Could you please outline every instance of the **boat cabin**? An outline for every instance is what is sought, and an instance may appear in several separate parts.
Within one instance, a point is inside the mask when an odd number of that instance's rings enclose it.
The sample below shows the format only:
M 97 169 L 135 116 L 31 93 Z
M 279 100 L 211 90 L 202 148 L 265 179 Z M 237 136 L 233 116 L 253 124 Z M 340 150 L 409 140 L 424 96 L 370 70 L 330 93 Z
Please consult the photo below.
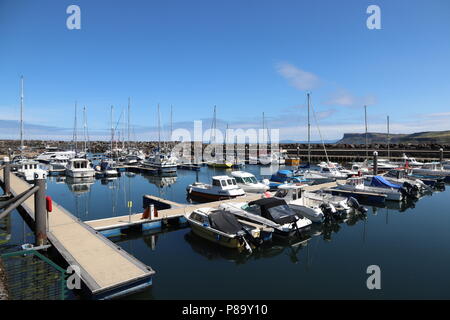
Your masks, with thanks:
M 214 187 L 218 187 L 222 189 L 238 188 L 237 184 L 236 179 L 228 176 L 215 176 L 213 177 L 212 178 L 212 186 Z
M 239 171 L 235 171 L 231 173 L 231 174 L 236 181 L 237 183 L 248 184 L 254 184 L 258 183 L 257 179 L 256 178 L 253 174 L 247 172 Z
M 303 185 L 293 185 L 289 184 L 287 185 L 283 185 L 279 186 L 277 191 L 274 196 L 274 197 L 279 198 L 286 199 L 288 202 L 294 200 L 300 199 L 302 195 L 302 191 L 304 187 Z
M 70 169 L 86 169 L 90 168 L 89 164 L 89 160 L 85 159 L 71 159 L 68 164 Z

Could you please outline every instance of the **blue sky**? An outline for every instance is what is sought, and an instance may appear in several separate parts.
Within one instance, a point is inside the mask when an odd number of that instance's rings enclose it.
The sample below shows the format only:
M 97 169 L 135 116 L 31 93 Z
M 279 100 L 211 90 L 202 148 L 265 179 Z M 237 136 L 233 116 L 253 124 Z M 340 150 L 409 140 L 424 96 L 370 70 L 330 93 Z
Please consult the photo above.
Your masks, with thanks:
M 0 0 L 0 137 L 18 138 L 18 130 L 13 129 L 19 116 L 19 80 L 22 73 L 25 78 L 25 135 L 29 138 L 72 137 L 74 103 L 78 100 L 80 120 L 82 106 L 86 106 L 91 138 L 106 137 L 109 126 L 110 106 L 114 105 L 117 119 L 128 98 L 132 99 L 132 123 L 137 139 L 155 139 L 156 105 L 161 104 L 163 122 L 167 124 L 171 104 L 174 111 L 174 127 L 191 128 L 193 120 L 205 120 L 204 127 L 209 128 L 214 104 L 218 107 L 219 127 L 260 128 L 263 110 L 270 128 L 280 128 L 281 139 L 306 140 L 306 90 L 310 90 L 316 114 L 324 140 L 339 139 L 344 132 L 362 132 L 364 128 L 363 104 L 368 104 L 369 131 L 386 131 L 386 115 L 391 118 L 391 132 L 405 133 L 420 131 L 450 129 L 450 4 L 449 0 L 410 1 L 352 0 L 286 1 L 258 0 L 124 1 Z M 68 30 L 66 26 L 66 7 L 76 3 L 81 9 L 81 30 Z M 381 9 L 382 30 L 370 30 L 366 27 L 367 7 L 376 3 Z M 313 139 L 318 139 L 318 132 L 313 124 Z

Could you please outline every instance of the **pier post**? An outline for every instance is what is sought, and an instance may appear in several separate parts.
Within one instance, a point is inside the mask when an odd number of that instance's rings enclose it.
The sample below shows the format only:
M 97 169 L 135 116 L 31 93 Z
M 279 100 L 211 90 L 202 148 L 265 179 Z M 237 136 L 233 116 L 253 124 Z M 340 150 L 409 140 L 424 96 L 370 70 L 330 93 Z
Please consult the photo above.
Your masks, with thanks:
M 45 196 L 45 191 L 46 185 L 45 174 L 41 175 L 36 174 L 34 184 L 39 187 L 34 196 L 35 214 L 35 229 L 36 245 L 39 246 L 45 245 L 47 242 L 47 224 L 48 226 L 47 216 Z
M 440 159 L 440 163 L 443 163 L 443 157 L 444 159 L 443 154 L 443 148 L 440 148 L 439 150 L 440 154 L 439 159 Z
M 377 175 L 378 173 L 378 162 L 377 164 L 378 158 L 378 152 L 376 151 L 374 151 L 373 156 L 373 175 Z
M 3 178 L 4 184 L 4 189 L 5 195 L 10 195 L 10 166 L 11 166 L 9 157 L 4 157 L 3 161 L 4 161 L 5 166 L 3 170 L 4 180 Z

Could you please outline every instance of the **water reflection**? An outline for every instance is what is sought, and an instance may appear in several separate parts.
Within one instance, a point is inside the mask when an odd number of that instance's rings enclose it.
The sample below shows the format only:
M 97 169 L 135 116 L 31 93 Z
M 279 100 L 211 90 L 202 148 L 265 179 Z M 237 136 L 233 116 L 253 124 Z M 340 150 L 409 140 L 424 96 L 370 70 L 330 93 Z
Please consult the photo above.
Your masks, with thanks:
M 76 195 L 80 195 L 89 192 L 91 187 L 94 183 L 95 181 L 94 177 L 78 178 L 66 177 L 65 181 L 70 191 Z

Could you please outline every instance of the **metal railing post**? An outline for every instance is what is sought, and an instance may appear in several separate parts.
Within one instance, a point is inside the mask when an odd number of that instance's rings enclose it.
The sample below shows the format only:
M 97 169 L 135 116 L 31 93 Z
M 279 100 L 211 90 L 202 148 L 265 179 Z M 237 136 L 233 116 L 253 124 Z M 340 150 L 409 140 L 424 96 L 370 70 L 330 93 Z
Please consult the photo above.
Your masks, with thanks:
M 45 195 L 45 191 L 46 185 L 45 174 L 40 175 L 36 174 L 34 184 L 39 187 L 34 196 L 35 214 L 35 229 L 36 245 L 41 246 L 47 244 L 47 227 L 48 223 L 47 218 L 46 204 Z
M 443 163 L 443 157 L 444 159 L 443 154 L 443 148 L 440 148 L 439 150 L 440 154 L 439 159 L 440 159 L 440 163 Z
M 9 157 L 4 157 L 3 161 L 4 161 L 5 166 L 3 170 L 4 177 L 3 182 L 4 180 L 4 189 L 5 195 L 10 195 L 10 172 L 11 166 Z

